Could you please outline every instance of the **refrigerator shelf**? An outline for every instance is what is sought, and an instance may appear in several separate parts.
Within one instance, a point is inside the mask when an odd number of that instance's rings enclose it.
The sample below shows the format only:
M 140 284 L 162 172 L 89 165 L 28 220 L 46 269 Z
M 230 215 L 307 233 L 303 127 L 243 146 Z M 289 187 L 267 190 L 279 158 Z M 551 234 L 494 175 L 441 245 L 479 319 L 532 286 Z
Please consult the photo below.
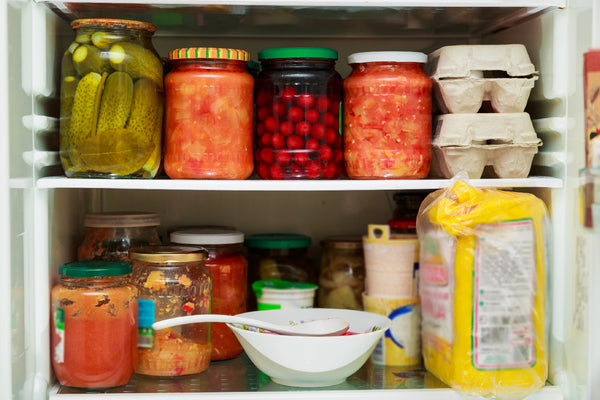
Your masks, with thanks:
M 135 375 L 126 386 L 105 391 L 84 391 L 57 386 L 51 390 L 49 399 L 87 400 L 91 398 L 148 399 L 170 400 L 175 399 L 217 399 L 224 400 L 285 399 L 346 400 L 376 397 L 381 400 L 394 399 L 429 400 L 463 400 L 462 394 L 451 389 L 425 370 L 408 370 L 403 367 L 390 367 L 374 365 L 369 361 L 358 371 L 341 384 L 322 388 L 307 388 L 289 387 L 273 383 L 269 377 L 259 371 L 250 361 L 246 355 L 242 355 L 234 359 L 212 363 L 206 371 L 194 376 L 170 379 L 151 378 Z M 563 394 L 558 386 L 548 386 L 526 398 L 528 400 L 563 400 Z
M 36 187 L 42 189 L 77 188 L 99 189 L 170 190 L 225 191 L 360 191 L 385 190 L 422 190 L 443 188 L 451 185 L 453 180 L 447 179 L 393 180 L 351 180 L 347 179 L 329 180 L 262 180 L 258 179 L 238 180 L 174 180 L 166 178 L 150 179 L 84 179 L 60 177 L 47 177 L 38 179 Z M 478 187 L 512 188 L 516 187 L 529 188 L 563 188 L 562 179 L 550 177 L 530 177 L 515 179 L 478 179 L 470 180 L 471 184 Z

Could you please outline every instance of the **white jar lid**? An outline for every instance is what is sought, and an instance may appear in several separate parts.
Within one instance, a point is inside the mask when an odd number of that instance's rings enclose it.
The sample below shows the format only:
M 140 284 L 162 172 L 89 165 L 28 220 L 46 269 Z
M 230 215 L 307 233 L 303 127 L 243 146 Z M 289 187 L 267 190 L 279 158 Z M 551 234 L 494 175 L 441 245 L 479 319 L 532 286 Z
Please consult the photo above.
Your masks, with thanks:
M 200 245 L 236 244 L 244 242 L 244 233 L 234 230 L 219 228 L 189 228 L 183 230 L 175 231 L 170 234 L 170 241 L 177 244 Z
M 408 62 L 427 63 L 427 56 L 425 53 L 404 51 L 375 51 L 373 52 L 363 52 L 351 54 L 348 58 L 348 64 L 375 62 Z

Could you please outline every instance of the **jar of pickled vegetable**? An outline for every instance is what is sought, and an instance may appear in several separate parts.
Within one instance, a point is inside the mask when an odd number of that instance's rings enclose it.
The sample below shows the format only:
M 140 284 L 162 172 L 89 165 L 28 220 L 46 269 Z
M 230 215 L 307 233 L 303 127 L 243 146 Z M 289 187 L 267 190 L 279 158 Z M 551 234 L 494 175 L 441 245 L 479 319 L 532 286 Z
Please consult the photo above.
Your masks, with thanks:
M 76 36 L 74 40 L 63 54 L 61 67 L 60 136 L 60 158 L 67 177 L 88 178 L 153 178 L 159 169 L 161 158 L 161 147 L 163 107 L 163 72 L 162 63 L 150 40 L 157 27 L 147 23 L 128 20 L 94 18 L 74 20 L 71 24 Z
M 431 142 L 432 130 L 431 92 L 432 82 L 423 70 L 423 65 L 427 60 L 426 54 L 415 52 L 384 52 L 354 53 L 347 58 L 353 70 L 344 82 L 344 110 L 343 114 L 344 158 L 346 173 L 350 178 L 361 179 L 400 179 L 423 178 L 428 175 L 432 156 Z
M 212 314 L 236 315 L 247 311 L 247 273 L 248 263 L 242 252 L 244 240 L 244 233 L 233 230 L 218 228 L 189 228 L 172 232 L 170 236 L 171 242 L 176 244 L 202 246 L 208 253 L 208 257 L 205 261 L 205 265 L 213 277 L 212 306 Z M 243 348 L 231 330 L 223 323 L 212 323 L 212 360 L 223 360 L 237 357 L 243 352 Z
M 362 236 L 336 236 L 321 240 L 322 253 L 319 280 L 319 307 L 363 310 L 362 294 L 364 290 L 365 269 L 362 242 Z
M 221 48 L 206 48 L 181 48 L 169 52 L 170 70 L 165 79 L 166 102 L 165 113 L 165 157 L 164 166 L 166 174 L 172 179 L 246 179 L 252 174 L 254 166 L 253 157 L 253 103 L 254 79 L 247 71 L 246 63 L 249 59 L 249 54 L 244 50 Z
M 206 252 L 196 247 L 178 246 L 148 246 L 130 251 L 132 262 L 132 283 L 138 288 L 138 358 L 136 373 L 149 376 L 168 377 L 196 374 L 207 369 L 211 359 L 211 347 L 210 324 L 200 323 L 155 330 L 151 327 L 154 322 L 175 317 L 190 315 L 207 314 L 211 312 L 212 275 L 205 267 Z
M 339 115 L 342 92 L 342 79 L 335 69 L 335 63 L 338 56 L 337 51 L 327 48 L 305 47 L 274 48 L 261 51 L 258 55 L 262 68 L 256 83 L 256 102 L 257 114 L 255 159 L 258 175 L 264 179 L 334 179 L 340 177 L 342 156 L 342 140 L 339 127 Z
M 157 245 L 161 243 L 157 228 L 161 222 L 158 214 L 152 213 L 106 212 L 108 213 L 95 213 L 85 214 L 84 225 L 87 229 L 84 239 L 78 248 L 78 260 L 91 260 L 95 259 L 125 261 L 130 263 L 129 249 L 149 245 Z
M 137 312 L 136 289 L 128 283 L 131 266 L 123 262 L 94 260 L 96 261 L 70 262 L 59 267 L 60 283 L 52 288 L 51 294 L 52 320 L 51 340 L 52 366 L 61 385 L 72 387 L 97 389 L 114 387 L 126 384 L 134 374 L 137 357 Z

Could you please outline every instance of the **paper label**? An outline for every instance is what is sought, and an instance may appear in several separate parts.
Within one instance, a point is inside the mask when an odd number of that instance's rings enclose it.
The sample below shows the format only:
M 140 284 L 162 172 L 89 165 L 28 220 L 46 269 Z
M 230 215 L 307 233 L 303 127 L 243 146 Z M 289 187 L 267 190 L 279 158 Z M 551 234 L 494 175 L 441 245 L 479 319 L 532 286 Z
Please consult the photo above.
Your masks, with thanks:
M 143 299 L 138 299 L 138 348 L 154 348 L 154 330 L 152 326 L 155 321 L 155 304 L 153 300 Z
M 477 241 L 475 251 L 474 280 L 473 335 L 473 362 L 475 367 L 481 369 L 497 369 L 531 367 L 535 362 L 533 310 L 534 312 L 536 249 L 534 226 L 531 219 L 492 224 L 480 224 L 475 230 Z
M 64 362 L 64 352 L 65 330 L 65 326 L 64 309 L 60 308 L 56 308 L 54 314 L 54 324 L 55 332 L 59 339 L 56 344 L 54 350 L 54 358 L 55 362 L 60 364 Z

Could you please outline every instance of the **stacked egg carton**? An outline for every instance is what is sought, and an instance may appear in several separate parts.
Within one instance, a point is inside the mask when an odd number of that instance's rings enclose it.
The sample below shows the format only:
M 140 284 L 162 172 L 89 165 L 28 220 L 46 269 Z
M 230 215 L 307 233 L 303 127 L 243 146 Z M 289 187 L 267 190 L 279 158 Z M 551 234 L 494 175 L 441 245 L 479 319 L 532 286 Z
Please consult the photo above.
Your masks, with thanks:
M 528 176 L 533 158 L 542 142 L 537 136 L 528 113 L 524 112 L 530 92 L 538 75 L 523 45 L 512 44 L 508 45 L 463 45 L 442 47 L 428 56 L 427 71 L 433 82 L 433 95 L 435 103 L 441 114 L 434 117 L 433 158 L 430 176 L 450 178 L 461 171 L 465 171 L 471 179 L 478 179 L 489 172 L 484 167 L 493 166 L 493 176 L 501 178 L 523 178 Z M 483 102 L 489 102 L 493 112 L 480 112 Z

